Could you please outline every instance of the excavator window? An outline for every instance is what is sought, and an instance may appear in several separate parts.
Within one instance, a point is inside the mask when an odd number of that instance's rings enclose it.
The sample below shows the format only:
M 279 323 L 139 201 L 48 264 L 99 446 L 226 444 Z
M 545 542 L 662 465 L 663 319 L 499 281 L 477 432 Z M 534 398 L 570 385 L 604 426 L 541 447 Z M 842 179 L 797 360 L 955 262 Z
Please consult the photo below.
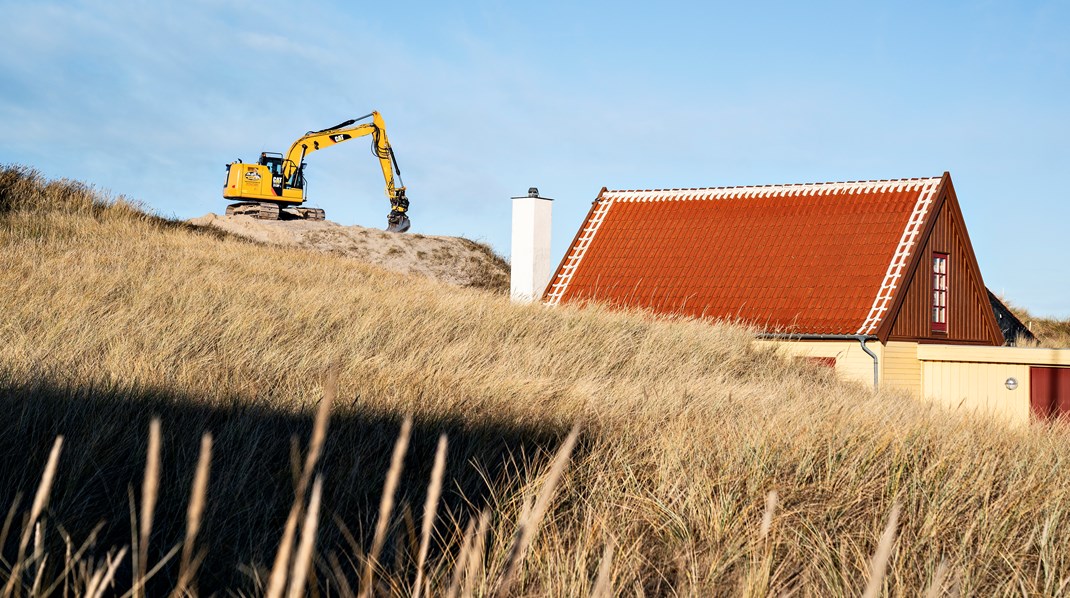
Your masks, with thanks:
M 268 167 L 274 177 L 283 175 L 282 160 L 281 156 L 272 156 L 262 153 L 260 157 L 260 164 Z
M 290 177 L 287 183 L 287 188 L 292 188 L 303 189 L 305 181 L 303 173 L 307 163 L 302 162 L 300 168 L 294 168 Z M 291 167 L 294 165 L 290 162 Z

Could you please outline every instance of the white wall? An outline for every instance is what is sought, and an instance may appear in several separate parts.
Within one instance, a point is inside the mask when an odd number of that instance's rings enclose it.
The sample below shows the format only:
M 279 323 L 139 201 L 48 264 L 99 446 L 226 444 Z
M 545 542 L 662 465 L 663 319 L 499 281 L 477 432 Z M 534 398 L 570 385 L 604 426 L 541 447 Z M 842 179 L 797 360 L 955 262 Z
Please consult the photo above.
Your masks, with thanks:
M 539 300 L 551 276 L 551 259 L 550 252 L 552 200 L 544 197 L 513 197 L 512 216 L 511 278 L 511 296 L 514 301 L 527 302 Z

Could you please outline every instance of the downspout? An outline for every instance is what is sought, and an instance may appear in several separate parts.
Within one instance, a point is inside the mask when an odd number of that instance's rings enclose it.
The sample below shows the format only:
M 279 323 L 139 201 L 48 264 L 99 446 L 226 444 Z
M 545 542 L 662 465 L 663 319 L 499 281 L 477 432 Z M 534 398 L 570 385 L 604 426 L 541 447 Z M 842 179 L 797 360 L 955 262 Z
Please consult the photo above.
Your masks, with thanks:
M 873 359 L 873 376 L 874 392 L 879 391 L 879 369 L 878 356 L 866 346 L 866 341 L 876 337 L 869 337 L 862 335 L 856 335 L 855 338 L 859 341 L 861 349 Z
M 879 388 L 879 360 L 877 354 L 870 350 L 866 345 L 867 340 L 876 340 L 877 336 L 863 335 L 808 334 L 772 333 L 757 333 L 758 338 L 777 340 L 852 340 L 859 342 L 861 350 L 870 356 L 873 362 L 873 388 L 875 393 Z

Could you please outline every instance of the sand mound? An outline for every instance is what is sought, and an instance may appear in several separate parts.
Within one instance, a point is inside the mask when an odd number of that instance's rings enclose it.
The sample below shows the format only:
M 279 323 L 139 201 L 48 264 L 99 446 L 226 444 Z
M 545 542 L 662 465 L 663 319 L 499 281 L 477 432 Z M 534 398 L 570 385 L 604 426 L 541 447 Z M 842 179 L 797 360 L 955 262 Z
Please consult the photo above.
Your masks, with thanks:
M 299 247 L 342 255 L 363 261 L 393 271 L 424 276 L 461 286 L 482 288 L 503 292 L 508 292 L 508 263 L 487 246 L 461 237 L 429 236 L 414 234 L 396 234 L 355 225 L 345 226 L 329 221 L 284 220 L 276 221 L 259 220 L 248 216 L 222 216 L 211 213 L 187 221 L 195 226 L 211 226 L 236 235 L 265 243 Z

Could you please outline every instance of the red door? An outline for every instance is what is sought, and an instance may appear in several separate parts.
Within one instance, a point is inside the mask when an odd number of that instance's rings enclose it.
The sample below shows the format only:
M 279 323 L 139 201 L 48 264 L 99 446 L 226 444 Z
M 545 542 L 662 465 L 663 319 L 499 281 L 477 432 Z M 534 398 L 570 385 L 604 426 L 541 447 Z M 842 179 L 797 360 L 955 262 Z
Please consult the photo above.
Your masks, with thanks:
M 1030 367 L 1030 401 L 1032 413 L 1036 419 L 1041 420 L 1060 418 L 1070 420 L 1070 368 L 1040 367 Z

